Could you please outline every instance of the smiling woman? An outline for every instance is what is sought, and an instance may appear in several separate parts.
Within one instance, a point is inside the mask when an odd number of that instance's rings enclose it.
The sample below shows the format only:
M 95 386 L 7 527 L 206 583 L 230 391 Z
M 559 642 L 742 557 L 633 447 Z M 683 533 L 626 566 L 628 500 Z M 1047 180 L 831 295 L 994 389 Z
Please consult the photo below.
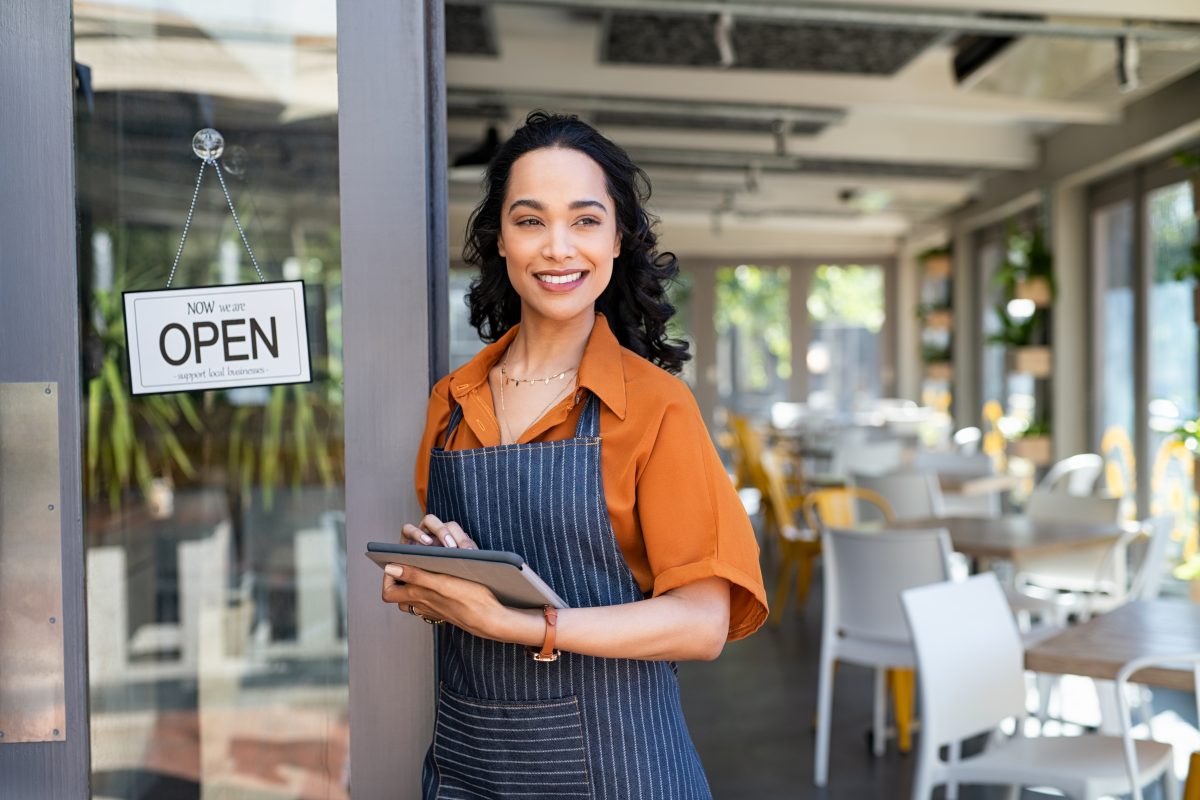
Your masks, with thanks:
M 424 796 L 545 797 L 563 796 L 709 798 L 708 784 L 682 716 L 672 661 L 716 658 L 726 641 L 749 635 L 764 622 L 766 609 L 753 532 L 686 385 L 673 376 L 689 356 L 665 331 L 674 310 L 664 294 L 677 269 L 673 254 L 658 254 L 650 217 L 644 212 L 645 176 L 621 149 L 576 118 L 534 112 L 488 166 L 486 195 L 471 217 L 465 259 L 481 270 L 467 297 L 472 323 L 489 346 L 434 387 L 416 467 L 416 488 L 428 516 L 400 532 L 405 543 L 515 551 L 571 606 L 561 610 L 506 608 L 483 585 L 396 565 L 387 567 L 382 599 L 438 625 L 436 639 L 441 679 L 435 737 L 425 761 Z

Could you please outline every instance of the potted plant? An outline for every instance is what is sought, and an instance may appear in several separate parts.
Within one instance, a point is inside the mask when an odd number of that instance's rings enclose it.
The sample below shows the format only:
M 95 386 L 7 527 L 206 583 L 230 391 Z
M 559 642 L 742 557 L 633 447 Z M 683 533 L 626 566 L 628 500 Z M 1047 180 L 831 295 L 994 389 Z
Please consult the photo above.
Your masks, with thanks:
M 953 372 L 951 345 L 948 343 L 927 343 L 922 345 L 921 357 L 924 364 L 926 377 L 932 380 L 947 381 L 952 380 Z
M 194 477 L 196 470 L 179 438 L 179 431 L 189 428 L 197 434 L 204 429 L 190 395 L 184 394 L 134 396 L 129 391 L 122 293 L 120 288 L 94 291 L 90 342 L 93 359 L 88 382 L 84 482 L 85 497 L 92 503 L 106 493 L 110 511 L 118 512 L 136 487 L 154 516 L 168 516 L 171 506 L 169 494 L 177 476 Z
M 952 307 L 947 303 L 939 302 L 937 303 L 925 303 L 918 306 L 917 316 L 925 328 L 944 330 L 952 329 L 953 324 Z
M 1026 459 L 1039 466 L 1049 464 L 1052 459 L 1052 445 L 1049 424 L 1043 420 L 1032 422 L 1015 438 L 1010 441 L 1008 449 L 1009 455 Z
M 994 282 L 1005 290 L 1006 299 L 1024 299 L 1032 301 L 1038 309 L 1052 305 L 1056 290 L 1053 272 L 1053 255 L 1047 245 L 1043 227 L 1036 223 L 1028 233 L 1021 230 L 1015 224 L 1010 227 L 1006 240 L 1005 260 L 994 276 Z
M 923 266 L 925 277 L 929 279 L 944 279 L 952 276 L 952 264 L 949 247 L 938 247 L 924 251 L 917 257 Z
M 1047 321 L 1045 307 L 1035 307 L 1031 315 L 1018 317 L 1011 312 L 1006 301 L 997 304 L 995 312 L 1000 325 L 1000 330 L 989 336 L 987 342 L 1011 349 L 1012 371 L 1030 374 L 1039 378 L 1049 377 L 1052 370 L 1052 353 L 1050 347 L 1039 342 L 1045 342 Z M 1014 290 L 1015 284 L 1011 284 L 1010 290 Z

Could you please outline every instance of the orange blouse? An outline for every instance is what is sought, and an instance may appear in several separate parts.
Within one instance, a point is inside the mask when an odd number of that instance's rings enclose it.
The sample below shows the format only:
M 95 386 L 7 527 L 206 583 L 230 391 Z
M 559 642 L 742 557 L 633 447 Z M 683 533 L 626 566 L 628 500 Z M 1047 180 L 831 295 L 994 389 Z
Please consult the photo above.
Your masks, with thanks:
M 686 384 L 619 344 L 603 315 L 598 313 L 578 371 L 578 390 L 549 410 L 520 437 L 519 443 L 573 438 L 587 388 L 600 399 L 601 471 L 610 519 L 619 547 L 642 590 L 657 595 L 704 578 L 718 576 L 731 582 L 729 641 L 744 638 L 759 628 L 767 617 L 767 605 L 753 529 L 708 434 L 695 399 Z M 431 448 L 440 443 L 448 426 L 452 403 L 463 406 L 463 419 L 445 448 L 455 450 L 499 445 L 500 434 L 488 381 L 489 370 L 499 361 L 518 329 L 514 328 L 434 386 L 415 469 L 416 493 L 424 509 Z

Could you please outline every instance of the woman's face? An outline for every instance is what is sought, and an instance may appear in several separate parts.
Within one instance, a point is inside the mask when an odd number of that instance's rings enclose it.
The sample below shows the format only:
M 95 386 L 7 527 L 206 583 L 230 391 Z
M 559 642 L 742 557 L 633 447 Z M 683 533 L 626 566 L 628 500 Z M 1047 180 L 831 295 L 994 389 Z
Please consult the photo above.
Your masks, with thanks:
M 545 148 L 526 153 L 513 163 L 502 208 L 498 246 L 500 255 L 506 259 L 508 279 L 522 300 L 522 322 L 529 322 L 534 316 L 556 322 L 569 322 L 594 313 L 594 304 L 611 280 L 614 260 L 621 250 L 614 202 L 608 194 L 604 171 L 593 159 L 575 149 Z

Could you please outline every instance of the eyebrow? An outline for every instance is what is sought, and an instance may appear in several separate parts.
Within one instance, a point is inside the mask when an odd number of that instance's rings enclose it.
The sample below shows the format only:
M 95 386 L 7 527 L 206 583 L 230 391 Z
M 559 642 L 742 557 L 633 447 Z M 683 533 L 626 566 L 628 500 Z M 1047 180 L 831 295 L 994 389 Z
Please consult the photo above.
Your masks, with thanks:
M 507 213 L 511 213 L 519 207 L 528 207 L 536 211 L 541 212 L 545 212 L 545 207 L 541 202 L 531 199 L 518 199 L 511 204 Z M 577 210 L 583 208 L 595 207 L 607 213 L 607 209 L 604 204 L 596 200 L 588 199 L 572 201 L 569 205 L 569 210 Z

